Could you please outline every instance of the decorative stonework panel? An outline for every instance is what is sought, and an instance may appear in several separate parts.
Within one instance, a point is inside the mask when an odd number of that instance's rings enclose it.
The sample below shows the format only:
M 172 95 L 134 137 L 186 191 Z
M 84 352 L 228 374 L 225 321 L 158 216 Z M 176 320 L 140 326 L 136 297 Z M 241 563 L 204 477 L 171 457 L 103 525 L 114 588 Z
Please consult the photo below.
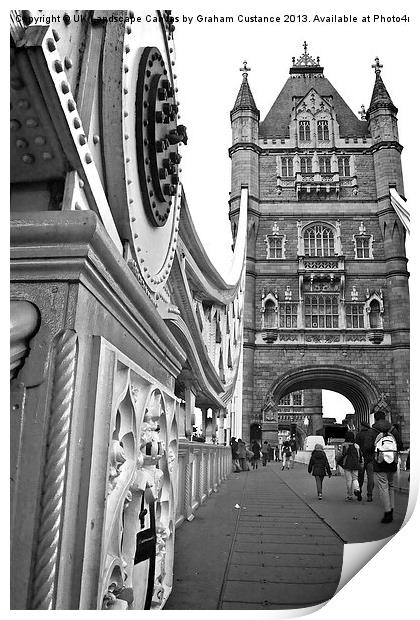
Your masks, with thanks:
M 98 594 L 98 609 L 161 609 L 169 595 L 172 587 L 176 498 L 177 488 L 178 433 L 177 420 L 178 402 L 173 394 L 102 339 L 100 347 L 102 352 L 111 352 L 112 356 L 102 355 L 98 370 L 99 376 L 106 374 L 104 365 L 112 377 L 107 394 L 102 383 L 98 393 L 95 414 L 97 426 L 110 424 L 107 463 L 101 463 L 101 467 L 107 471 L 104 502 L 105 510 L 103 525 L 101 572 Z M 107 420 L 107 402 L 112 402 L 110 414 Z M 97 445 L 93 448 L 104 454 L 104 446 Z

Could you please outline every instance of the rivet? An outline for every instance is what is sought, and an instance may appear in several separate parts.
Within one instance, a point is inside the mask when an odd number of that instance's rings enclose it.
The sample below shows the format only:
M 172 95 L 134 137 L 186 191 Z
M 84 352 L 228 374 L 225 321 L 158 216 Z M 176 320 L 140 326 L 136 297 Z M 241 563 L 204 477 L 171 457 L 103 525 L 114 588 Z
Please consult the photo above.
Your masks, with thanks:
M 135 222 L 136 220 L 135 216 L 134 218 L 133 216 L 131 219 L 132 222 Z
M 132 184 L 132 180 L 131 179 L 127 179 L 127 183 L 128 185 Z
M 79 181 L 79 187 L 82 189 L 84 186 L 84 182 L 81 178 Z
M 124 72 L 127 73 L 128 73 L 129 69 L 127 65 L 124 65 Z
M 42 156 L 44 160 L 51 160 L 52 158 L 52 154 L 49 152 L 43 152 Z
M 50 39 L 47 40 L 47 47 L 50 52 L 52 52 L 56 50 L 56 48 L 54 40 L 50 38 Z
M 20 129 L 21 125 L 21 124 L 18 120 L 14 119 L 11 119 L 10 124 L 11 131 L 12 130 L 16 130 Z
M 85 156 L 85 160 L 87 164 L 90 164 L 92 162 L 92 158 L 90 154 L 88 152 Z
M 76 117 L 73 121 L 73 126 L 74 124 L 75 129 L 79 129 L 81 126 L 80 120 Z
M 77 201 L 74 206 L 75 206 L 75 210 L 82 210 L 82 207 L 81 206 Z
M 148 104 L 145 100 L 143 104 L 144 108 L 147 108 L 148 106 Z
M 63 16 L 63 21 L 67 27 L 70 24 L 71 20 L 70 14 L 66 13 Z
M 126 45 L 125 48 L 125 52 L 128 53 L 130 52 L 130 48 L 129 45 Z
M 146 139 L 144 139 L 144 145 L 147 146 L 148 144 L 148 140 Z
M 136 239 L 138 238 L 138 234 L 136 232 L 134 235 L 135 240 Z
M 28 26 L 32 21 L 32 13 L 28 10 L 22 10 L 22 20 L 24 24 L 24 25 Z
M 52 33 L 55 41 L 58 42 L 60 40 L 60 36 L 58 32 L 56 31 L 58 30 L 52 29 Z
M 128 111 L 125 110 L 124 113 L 124 117 L 127 118 L 128 116 Z
M 173 76 L 174 79 L 177 79 L 177 75 L 175 73 Z
M 61 61 L 57 60 L 54 63 L 54 67 L 57 73 L 59 73 L 63 71 L 63 67 Z
M 72 68 L 73 64 L 71 59 L 70 58 L 66 56 L 64 60 L 64 64 L 66 69 L 68 69 Z
M 173 59 L 171 62 L 172 67 L 173 66 L 175 65 L 175 61 Z
M 18 77 L 12 77 L 11 80 L 11 86 L 13 90 L 20 90 L 24 88 L 24 82 Z
M 153 195 L 153 191 L 151 191 L 153 190 L 149 191 L 149 196 L 152 197 Z
M 28 118 L 26 121 L 27 128 L 28 127 L 37 127 L 38 125 L 38 121 L 34 118 Z
M 34 158 L 32 155 L 25 153 L 22 157 L 22 161 L 27 164 L 31 164 L 34 162 Z
M 28 144 L 26 140 L 22 139 L 18 139 L 17 141 L 16 139 L 16 144 L 17 148 L 24 148 L 28 146 Z
M 128 140 L 129 139 L 129 135 L 127 134 L 124 135 L 125 140 Z
M 83 134 L 82 133 L 79 137 L 79 142 L 81 146 L 82 144 L 82 146 L 86 144 L 87 140 L 86 136 Z
M 132 31 L 131 26 L 128 25 L 126 28 L 126 32 L 129 34 L 131 34 Z
M 29 102 L 25 99 L 21 99 L 17 102 L 17 106 L 21 109 L 28 109 L 30 106 Z
M 128 89 L 126 88 L 124 88 L 123 91 L 126 96 L 128 93 Z
M 63 81 L 61 84 L 61 89 L 63 93 L 64 94 L 68 94 L 70 89 L 68 83 Z
M 99 143 L 100 142 L 100 138 L 98 134 L 94 134 L 93 137 L 93 142 L 95 145 Z
M 146 77 L 150 77 L 151 73 L 150 70 L 146 70 Z
M 34 143 L 39 146 L 44 145 L 46 141 L 44 137 L 42 136 L 36 136 L 34 139 Z
M 69 100 L 67 104 L 68 109 L 71 113 L 72 112 L 75 110 L 75 103 L 71 100 Z
M 169 50 L 171 54 L 173 52 L 173 48 L 171 48 Z
M 132 204 L 134 202 L 133 198 L 129 198 L 129 204 Z
M 130 162 L 130 158 L 128 156 L 125 161 L 127 162 L 125 163 L 129 163 Z

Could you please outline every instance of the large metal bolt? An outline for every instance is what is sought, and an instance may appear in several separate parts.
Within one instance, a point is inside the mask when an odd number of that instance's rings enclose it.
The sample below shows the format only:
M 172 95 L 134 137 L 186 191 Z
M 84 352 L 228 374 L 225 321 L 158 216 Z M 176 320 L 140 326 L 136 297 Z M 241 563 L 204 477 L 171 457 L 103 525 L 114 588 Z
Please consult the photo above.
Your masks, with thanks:
M 174 196 L 176 193 L 176 185 L 170 184 L 165 184 L 164 187 L 164 194 L 167 195 Z
M 182 158 L 182 157 L 179 153 L 175 152 L 171 152 L 169 158 L 170 156 L 170 161 L 175 164 L 179 164 Z

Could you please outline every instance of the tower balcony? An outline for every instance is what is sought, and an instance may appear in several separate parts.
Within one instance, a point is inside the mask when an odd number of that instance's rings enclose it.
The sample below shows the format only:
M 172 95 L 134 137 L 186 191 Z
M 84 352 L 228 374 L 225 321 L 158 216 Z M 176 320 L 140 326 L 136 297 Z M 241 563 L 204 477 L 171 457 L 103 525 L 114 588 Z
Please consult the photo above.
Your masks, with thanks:
M 297 200 L 301 200 L 317 198 L 338 198 L 340 194 L 345 194 L 349 193 L 355 196 L 358 194 L 358 184 L 356 176 L 346 177 L 340 177 L 338 172 L 325 173 L 317 172 L 307 172 L 309 173 L 296 172 L 294 176 L 287 177 L 277 176 L 277 192 L 280 196 L 284 191 L 289 192 L 294 190 L 295 194 Z

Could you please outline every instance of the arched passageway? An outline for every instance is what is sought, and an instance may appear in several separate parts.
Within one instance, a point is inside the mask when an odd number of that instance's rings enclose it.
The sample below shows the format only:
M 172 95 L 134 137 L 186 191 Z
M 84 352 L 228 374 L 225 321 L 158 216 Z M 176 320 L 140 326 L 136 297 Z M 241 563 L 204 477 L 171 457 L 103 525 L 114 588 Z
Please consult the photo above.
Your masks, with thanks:
M 303 367 L 289 372 L 279 377 L 273 382 L 269 391 L 275 404 L 287 394 L 298 390 L 321 389 L 337 392 L 347 398 L 353 406 L 357 423 L 362 421 L 370 422 L 370 412 L 373 406 L 377 404 L 382 396 L 374 382 L 361 372 L 337 366 L 315 366 Z

